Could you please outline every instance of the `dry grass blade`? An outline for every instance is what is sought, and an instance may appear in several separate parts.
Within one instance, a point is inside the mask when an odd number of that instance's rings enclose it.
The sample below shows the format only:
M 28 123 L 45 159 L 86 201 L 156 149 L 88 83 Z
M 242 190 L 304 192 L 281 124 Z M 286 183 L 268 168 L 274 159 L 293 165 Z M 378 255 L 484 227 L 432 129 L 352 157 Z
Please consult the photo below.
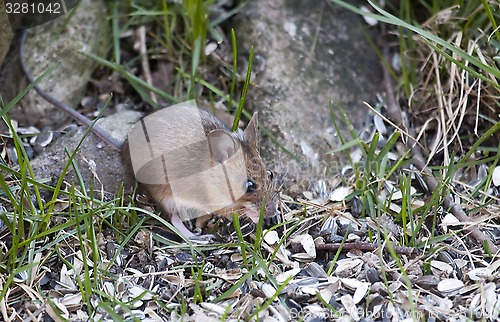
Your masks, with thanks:
M 137 37 L 137 41 L 135 45 L 137 51 L 139 52 L 141 61 L 141 65 L 143 72 L 145 81 L 150 85 L 153 86 L 153 80 L 150 67 L 147 53 L 146 36 L 146 26 L 141 26 L 137 28 L 136 33 Z M 152 101 L 156 104 L 158 104 L 158 100 L 155 93 L 151 92 L 150 95 Z

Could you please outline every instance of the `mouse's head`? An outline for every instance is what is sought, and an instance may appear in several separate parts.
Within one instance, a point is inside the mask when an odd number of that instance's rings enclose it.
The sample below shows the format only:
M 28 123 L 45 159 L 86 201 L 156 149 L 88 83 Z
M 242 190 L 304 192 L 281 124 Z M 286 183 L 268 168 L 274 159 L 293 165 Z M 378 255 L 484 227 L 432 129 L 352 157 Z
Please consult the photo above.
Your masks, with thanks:
M 273 176 L 272 172 L 265 167 L 259 152 L 258 123 L 257 113 L 255 113 L 244 131 L 241 133 L 234 134 L 240 147 L 244 157 L 246 172 L 246 178 L 244 183 L 245 191 L 234 203 L 218 212 L 227 215 L 231 215 L 235 211 L 250 218 L 254 223 L 258 222 L 262 205 L 264 206 L 264 218 L 271 218 L 277 215 L 278 199 L 277 192 L 272 182 Z

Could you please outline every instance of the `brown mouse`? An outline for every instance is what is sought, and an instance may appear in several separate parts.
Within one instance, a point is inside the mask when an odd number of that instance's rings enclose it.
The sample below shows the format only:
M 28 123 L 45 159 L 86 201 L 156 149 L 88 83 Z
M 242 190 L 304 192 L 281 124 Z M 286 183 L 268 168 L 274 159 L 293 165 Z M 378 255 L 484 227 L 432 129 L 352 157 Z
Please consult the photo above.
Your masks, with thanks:
M 157 145 L 166 147 L 167 153 L 157 153 L 138 161 L 136 156 L 143 156 L 147 154 L 139 150 L 144 146 L 137 139 L 144 124 L 144 120 L 137 123 L 129 133 L 134 133 L 125 142 L 121 143 L 97 125 L 93 125 L 92 131 L 116 150 L 120 150 L 123 159 L 156 202 L 170 215 L 172 224 L 186 237 L 190 237 L 194 234 L 186 228 L 182 221 L 214 213 L 231 218 L 234 211 L 251 219 L 254 223 L 258 222 L 261 207 L 264 202 L 264 216 L 269 219 L 277 214 L 278 196 L 272 182 L 272 173 L 267 170 L 260 156 L 258 134 L 258 120 L 256 112 L 244 131 L 233 132 L 221 121 L 210 113 L 181 104 L 174 117 L 160 117 L 155 114 L 155 126 L 151 132 L 156 133 Z M 70 107 L 54 98 L 35 84 L 34 89 L 38 94 L 85 126 L 92 126 L 93 122 Z M 35 82 L 24 65 L 23 52 L 24 38 L 20 49 L 21 65 L 29 82 Z M 190 145 L 183 144 L 195 136 L 204 138 Z M 208 173 L 210 169 L 219 169 L 218 174 Z M 172 111 L 179 104 L 163 110 Z M 180 144 L 182 149 L 169 148 Z M 169 157 L 173 162 L 166 162 Z M 170 171 L 163 170 L 170 167 Z
M 259 153 L 259 148 L 257 124 L 257 113 L 255 113 L 244 131 L 233 132 L 221 121 L 210 113 L 193 107 L 193 101 L 168 107 L 145 118 L 139 122 L 130 130 L 127 142 L 122 151 L 123 157 L 134 172 L 136 179 L 141 182 L 158 204 L 172 216 L 171 221 L 185 236 L 191 234 L 179 221 L 201 217 L 213 213 L 229 217 L 235 212 L 250 218 L 254 223 L 258 222 L 262 203 L 265 202 L 264 215 L 267 219 L 277 214 L 277 194 L 272 182 L 272 173 L 265 168 Z M 138 133 L 142 135 L 147 127 L 147 138 L 151 144 L 157 137 L 156 148 L 150 148 L 143 135 L 142 140 L 137 140 Z M 149 156 L 150 150 L 158 150 L 164 146 L 168 151 Z M 139 166 L 134 166 L 134 157 L 142 159 Z M 151 121 L 146 126 L 148 117 Z M 188 140 L 194 143 L 187 144 Z

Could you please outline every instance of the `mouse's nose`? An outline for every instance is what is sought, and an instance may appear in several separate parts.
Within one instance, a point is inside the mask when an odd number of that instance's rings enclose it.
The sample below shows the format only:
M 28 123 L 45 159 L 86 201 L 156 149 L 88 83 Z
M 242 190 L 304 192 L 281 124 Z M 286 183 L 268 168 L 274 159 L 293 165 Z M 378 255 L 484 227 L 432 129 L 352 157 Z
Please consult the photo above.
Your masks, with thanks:
M 266 216 L 264 219 L 264 224 L 267 226 L 272 226 L 281 223 L 281 216 L 280 214 L 278 205 L 276 204 L 277 205 L 266 206 L 266 214 L 270 214 L 270 216 Z
M 265 210 L 264 208 L 265 213 L 265 217 L 270 218 L 274 217 L 279 214 L 279 208 L 277 203 L 275 202 L 270 202 L 265 205 Z

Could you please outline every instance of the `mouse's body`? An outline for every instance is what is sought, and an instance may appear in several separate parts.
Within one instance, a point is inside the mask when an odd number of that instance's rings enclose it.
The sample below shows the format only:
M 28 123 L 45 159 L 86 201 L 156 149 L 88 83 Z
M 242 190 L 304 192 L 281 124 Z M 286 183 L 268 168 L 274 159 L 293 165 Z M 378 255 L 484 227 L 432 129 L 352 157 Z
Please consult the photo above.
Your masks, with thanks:
M 235 151 L 226 145 L 212 147 L 212 154 L 203 153 L 203 147 L 194 145 L 170 156 L 171 162 L 176 164 L 179 172 L 184 172 L 188 178 L 183 180 L 182 184 L 173 186 L 165 175 L 165 183 L 148 184 L 142 179 L 146 176 L 157 178 L 162 176 L 162 171 L 154 170 L 170 166 L 159 163 L 156 167 L 153 162 L 147 163 L 138 171 L 134 171 L 136 177 L 142 184 L 153 198 L 171 216 L 171 221 L 185 237 L 193 234 L 181 224 L 181 219 L 197 218 L 213 213 L 230 218 L 234 212 L 244 215 L 251 219 L 254 223 L 258 222 L 261 208 L 264 202 L 264 214 L 266 218 L 274 217 L 277 213 L 277 193 L 272 183 L 272 173 L 266 169 L 259 152 L 257 125 L 257 113 L 253 116 L 244 131 L 233 132 L 220 120 L 206 111 L 196 109 L 197 117 L 191 117 L 188 110 L 176 119 L 166 119 L 161 125 L 176 135 L 161 135 L 159 141 L 162 146 L 169 147 L 187 142 L 194 136 L 200 134 L 195 132 L 195 121 L 200 120 L 204 131 L 203 135 L 209 139 L 215 134 L 225 136 L 224 142 L 234 142 L 237 150 L 241 152 L 244 162 L 242 166 L 229 160 Z M 202 174 L 199 168 L 212 168 L 218 165 L 224 165 L 226 174 L 230 175 L 234 182 L 236 198 L 228 203 L 228 188 L 226 182 L 217 176 L 213 178 Z M 122 148 L 122 155 L 127 164 L 132 168 L 131 150 L 131 138 L 129 138 Z M 211 201 L 216 200 L 223 200 L 220 206 L 209 205 L 207 199 Z M 236 193 L 239 188 L 242 193 Z M 179 173 L 170 173 L 175 176 Z M 191 215 L 182 215 L 187 212 Z

